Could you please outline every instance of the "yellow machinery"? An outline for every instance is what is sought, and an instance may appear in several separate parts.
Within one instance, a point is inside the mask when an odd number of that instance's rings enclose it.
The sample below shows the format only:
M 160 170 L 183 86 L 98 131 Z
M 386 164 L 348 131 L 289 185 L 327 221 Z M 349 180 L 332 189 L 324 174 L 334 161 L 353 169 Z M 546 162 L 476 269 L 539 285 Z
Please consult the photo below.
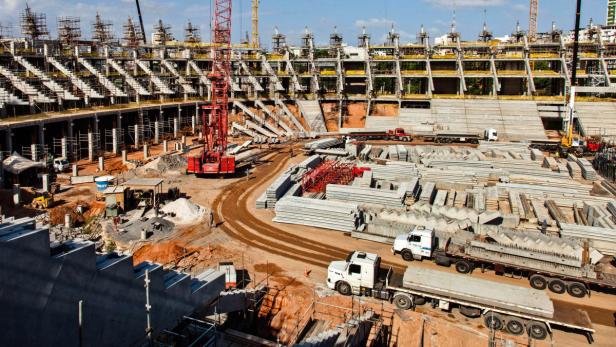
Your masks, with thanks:
M 54 204 L 54 199 L 53 194 L 47 193 L 45 192 L 40 195 L 32 200 L 31 205 L 32 208 L 41 209 L 46 209 L 52 207 Z
M 567 118 L 564 125 L 565 134 L 561 139 L 561 148 L 564 152 L 568 152 L 570 149 L 580 147 L 580 137 L 573 134 L 574 125 L 575 105 L 576 87 L 572 86 L 570 89 L 569 101 L 567 105 Z

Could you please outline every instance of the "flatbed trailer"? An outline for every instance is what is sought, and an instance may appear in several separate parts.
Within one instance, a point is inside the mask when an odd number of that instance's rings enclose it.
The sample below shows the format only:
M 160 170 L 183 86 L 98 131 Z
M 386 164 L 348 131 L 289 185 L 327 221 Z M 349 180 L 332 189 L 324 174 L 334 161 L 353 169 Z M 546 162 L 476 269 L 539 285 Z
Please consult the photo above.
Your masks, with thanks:
M 444 132 L 440 132 L 435 134 L 424 134 L 420 136 L 415 136 L 427 142 L 442 143 L 463 143 L 478 144 L 481 138 L 478 134 L 464 133 Z
M 413 142 L 413 135 L 406 132 L 403 128 L 398 128 L 393 130 L 375 131 L 355 131 L 347 133 L 346 136 L 352 138 L 356 139 L 360 141 L 375 140 L 386 140 L 408 142 Z
M 547 294 L 522 287 L 428 269 L 408 268 L 402 276 L 393 272 L 392 268 L 386 269 L 380 268 L 380 259 L 378 255 L 360 252 L 354 252 L 344 261 L 333 262 L 328 269 L 328 286 L 344 295 L 362 295 L 392 302 L 400 309 L 413 309 L 418 305 L 423 305 L 429 302 L 435 308 L 450 311 L 455 308 L 463 315 L 470 318 L 478 318 L 483 317 L 484 323 L 488 328 L 495 330 L 504 330 L 513 335 L 521 335 L 527 332 L 529 337 L 539 340 L 545 339 L 551 334 L 554 327 L 571 330 L 585 335 L 592 344 L 594 330 L 587 312 L 580 310 L 572 310 L 554 304 Z

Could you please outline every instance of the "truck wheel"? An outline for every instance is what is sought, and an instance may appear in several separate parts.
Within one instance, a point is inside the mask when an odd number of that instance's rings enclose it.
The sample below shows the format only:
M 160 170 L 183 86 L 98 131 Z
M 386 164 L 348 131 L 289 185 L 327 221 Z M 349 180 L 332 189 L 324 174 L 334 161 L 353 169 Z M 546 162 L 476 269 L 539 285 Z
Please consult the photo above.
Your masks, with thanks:
M 548 287 L 552 292 L 559 294 L 563 294 L 566 290 L 566 286 L 564 282 L 558 279 L 554 279 L 549 282 Z
M 547 282 L 545 278 L 543 276 L 535 274 L 535 275 L 530 276 L 529 281 L 532 288 L 539 290 L 545 290 L 547 287 Z
M 464 274 L 470 273 L 472 269 L 472 267 L 470 263 L 468 261 L 464 260 L 459 260 L 461 261 L 456 262 L 455 267 L 457 272 Z
M 407 310 L 410 308 L 412 304 L 412 300 L 410 296 L 406 294 L 398 294 L 396 295 L 395 295 L 393 300 L 396 307 L 400 309 Z
M 346 282 L 340 282 L 337 287 L 338 292 L 342 295 L 349 296 L 352 294 L 352 289 L 350 285 Z
M 520 319 L 516 317 L 509 317 L 506 324 L 506 331 L 513 335 L 521 335 L 524 333 L 525 327 L 524 322 Z
M 490 311 L 484 315 L 484 322 L 487 327 L 491 329 L 497 330 L 501 330 L 503 328 L 503 324 L 501 316 L 497 313 Z
M 481 311 L 480 309 L 468 306 L 461 306 L 463 305 L 459 306 L 459 310 L 461 314 L 469 318 L 477 318 L 481 316 Z
M 408 261 L 413 261 L 413 255 L 411 251 L 407 249 L 406 249 L 401 252 L 401 257 L 402 255 L 403 260 Z
M 527 326 L 528 335 L 533 338 L 537 340 L 545 340 L 548 335 L 548 331 L 546 326 L 544 323 L 540 322 L 532 321 L 534 322 L 530 322 Z
M 567 288 L 567 292 L 572 296 L 578 298 L 582 298 L 586 296 L 587 294 L 587 289 L 585 285 L 581 283 L 577 282 L 573 282 L 568 284 Z

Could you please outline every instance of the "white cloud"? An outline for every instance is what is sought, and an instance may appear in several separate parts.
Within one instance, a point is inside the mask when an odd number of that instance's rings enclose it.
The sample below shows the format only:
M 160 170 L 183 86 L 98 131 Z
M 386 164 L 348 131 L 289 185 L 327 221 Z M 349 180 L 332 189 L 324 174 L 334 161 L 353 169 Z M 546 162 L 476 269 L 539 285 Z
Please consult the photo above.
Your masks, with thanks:
M 507 0 L 423 0 L 435 6 L 441 6 L 451 8 L 458 7 L 456 8 L 469 7 L 478 7 L 497 6 L 505 4 Z
M 383 18 L 371 18 L 367 19 L 355 20 L 355 26 L 359 28 L 364 28 L 362 27 L 371 28 L 390 28 L 393 24 L 394 26 L 395 22 L 391 20 Z
M 0 0 L 0 8 L 2 8 L 4 10 L 14 10 L 21 1 L 17 0 Z

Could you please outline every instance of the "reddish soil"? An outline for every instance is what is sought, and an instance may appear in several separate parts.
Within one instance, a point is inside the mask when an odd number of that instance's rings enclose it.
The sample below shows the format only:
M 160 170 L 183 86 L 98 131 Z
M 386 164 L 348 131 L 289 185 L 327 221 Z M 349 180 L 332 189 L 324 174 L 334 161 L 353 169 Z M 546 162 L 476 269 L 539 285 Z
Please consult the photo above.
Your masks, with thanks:
M 398 104 L 386 104 L 376 103 L 372 105 L 371 116 L 398 116 L 399 114 L 399 109 Z
M 326 125 L 328 131 L 335 132 L 339 131 L 338 120 L 339 122 L 339 110 L 337 102 L 322 102 L 321 105 Z
M 347 115 L 349 116 L 343 118 L 343 128 L 364 128 L 365 124 L 367 109 L 367 103 L 363 102 L 356 103 L 349 103 L 347 107 Z

